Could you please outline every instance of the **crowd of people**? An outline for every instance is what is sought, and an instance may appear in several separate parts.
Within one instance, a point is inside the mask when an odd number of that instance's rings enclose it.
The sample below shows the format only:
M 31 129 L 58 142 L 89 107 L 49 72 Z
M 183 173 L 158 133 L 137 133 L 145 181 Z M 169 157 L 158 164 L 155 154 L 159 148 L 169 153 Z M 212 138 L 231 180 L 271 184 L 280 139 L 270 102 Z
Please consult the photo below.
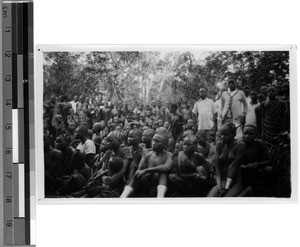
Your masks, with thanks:
M 54 197 L 195 197 L 278 196 L 273 188 L 280 187 L 280 170 L 275 167 L 278 162 L 272 155 L 272 150 L 279 145 L 279 138 L 285 138 L 289 144 L 290 125 L 289 84 L 262 86 L 259 92 L 252 90 L 251 85 L 245 84 L 238 90 L 236 79 L 232 77 L 227 80 L 227 89 L 222 89 L 213 100 L 207 94 L 207 88 L 203 87 L 199 89 L 199 99 L 195 101 L 180 98 L 174 102 L 164 102 L 153 99 L 149 105 L 139 101 L 132 104 L 124 104 L 106 97 L 91 97 L 74 95 L 72 101 L 65 95 L 54 95 L 44 101 L 44 151 L 45 197 Z M 289 177 L 289 165 L 287 161 L 283 167 Z M 290 196 L 286 193 L 282 196 Z

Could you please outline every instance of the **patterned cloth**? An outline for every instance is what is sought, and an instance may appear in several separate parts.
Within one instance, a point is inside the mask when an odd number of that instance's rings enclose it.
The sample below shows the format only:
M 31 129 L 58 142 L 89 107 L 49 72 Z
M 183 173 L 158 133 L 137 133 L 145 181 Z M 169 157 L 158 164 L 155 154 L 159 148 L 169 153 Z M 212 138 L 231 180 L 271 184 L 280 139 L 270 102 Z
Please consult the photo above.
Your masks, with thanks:
M 276 99 L 272 101 L 265 101 L 261 104 L 262 118 L 262 122 L 263 138 L 266 143 L 270 145 L 272 145 L 276 144 L 274 139 L 278 134 L 284 130 L 283 120 L 284 118 L 285 108 L 285 104 L 277 99 Z

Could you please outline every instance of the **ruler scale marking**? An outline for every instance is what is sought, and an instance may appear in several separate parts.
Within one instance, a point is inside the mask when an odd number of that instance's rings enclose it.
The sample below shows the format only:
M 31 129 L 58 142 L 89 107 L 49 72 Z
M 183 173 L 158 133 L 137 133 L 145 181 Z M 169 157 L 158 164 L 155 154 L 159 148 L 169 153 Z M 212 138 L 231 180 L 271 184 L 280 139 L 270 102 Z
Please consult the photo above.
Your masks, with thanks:
M 3 123 L 4 127 L 3 136 L 3 148 L 4 152 L 3 159 L 3 163 L 4 199 L 4 244 L 9 245 L 13 245 L 13 199 L 13 181 L 12 158 L 12 100 L 11 91 L 12 93 L 12 8 L 11 4 L 7 3 L 2 5 L 2 29 L 5 30 L 2 37 L 3 57 L 3 99 L 5 99 L 3 106 Z
M 31 210 L 34 211 L 35 207 L 34 201 L 35 197 L 34 184 L 31 179 L 35 178 L 34 169 L 34 158 L 31 152 L 31 145 L 34 145 L 34 136 L 29 124 L 34 122 L 34 111 L 30 112 L 29 108 L 34 99 L 33 92 L 33 2 L 23 1 L 17 1 L 13 2 L 2 2 L 2 44 L 3 80 L 3 127 L 4 125 L 3 140 L 4 154 L 3 158 L 4 166 L 3 164 L 4 191 L 3 195 L 4 205 L 4 244 L 8 246 L 17 245 L 31 245 L 31 239 L 34 239 L 34 233 L 31 232 L 31 224 L 35 221 L 31 219 Z

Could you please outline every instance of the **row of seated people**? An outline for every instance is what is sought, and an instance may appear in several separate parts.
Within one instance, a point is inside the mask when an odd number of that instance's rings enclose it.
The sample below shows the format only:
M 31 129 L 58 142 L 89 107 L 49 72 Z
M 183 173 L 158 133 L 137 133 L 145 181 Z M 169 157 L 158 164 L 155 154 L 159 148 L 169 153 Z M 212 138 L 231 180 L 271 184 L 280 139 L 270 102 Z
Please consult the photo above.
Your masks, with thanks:
M 99 153 L 95 156 L 89 156 L 78 150 L 74 150 L 65 138 L 61 137 L 56 140 L 56 149 L 52 148 L 50 142 L 50 133 L 45 129 L 44 134 L 45 168 L 45 195 L 51 197 L 156 197 L 184 197 L 227 196 L 231 197 L 240 196 L 268 196 L 266 188 L 272 184 L 273 171 L 271 166 L 268 147 L 260 140 L 256 138 L 256 127 L 251 125 L 245 127 L 242 141 L 234 140 L 236 129 L 234 125 L 230 123 L 221 127 L 217 133 L 215 142 L 211 143 L 208 155 L 200 152 L 204 145 L 203 136 L 186 131 L 184 134 L 182 143 L 177 143 L 173 152 L 168 151 L 169 137 L 165 132 L 165 128 L 160 128 L 155 131 L 148 129 L 143 132 L 139 129 L 130 130 L 124 145 L 124 136 L 121 131 L 114 131 L 110 133 L 103 139 L 99 148 Z M 76 131 L 76 139 L 83 139 L 86 144 L 88 129 L 81 126 Z

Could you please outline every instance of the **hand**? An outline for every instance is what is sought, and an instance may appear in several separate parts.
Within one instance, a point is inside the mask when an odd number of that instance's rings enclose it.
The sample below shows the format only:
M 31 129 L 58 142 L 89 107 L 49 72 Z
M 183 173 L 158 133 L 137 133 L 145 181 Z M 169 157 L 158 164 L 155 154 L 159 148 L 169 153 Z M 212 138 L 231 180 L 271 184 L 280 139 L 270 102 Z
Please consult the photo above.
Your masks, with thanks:
M 103 183 L 108 185 L 109 187 L 111 184 L 111 177 L 109 176 L 103 176 L 102 179 Z
M 193 173 L 192 175 L 194 179 L 198 180 L 202 180 L 207 178 L 204 176 L 199 175 L 201 174 Z
M 146 170 L 137 170 L 135 174 L 136 177 L 138 178 L 143 175 L 146 174 Z
M 229 190 L 223 188 L 219 190 L 219 197 L 224 197 L 228 191 Z

